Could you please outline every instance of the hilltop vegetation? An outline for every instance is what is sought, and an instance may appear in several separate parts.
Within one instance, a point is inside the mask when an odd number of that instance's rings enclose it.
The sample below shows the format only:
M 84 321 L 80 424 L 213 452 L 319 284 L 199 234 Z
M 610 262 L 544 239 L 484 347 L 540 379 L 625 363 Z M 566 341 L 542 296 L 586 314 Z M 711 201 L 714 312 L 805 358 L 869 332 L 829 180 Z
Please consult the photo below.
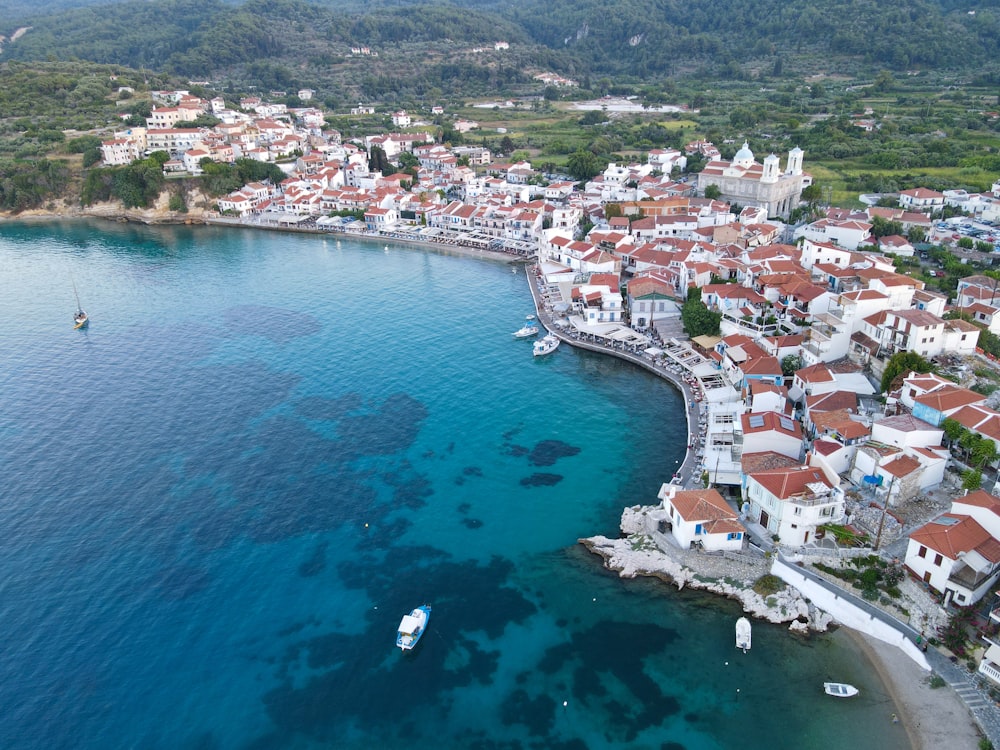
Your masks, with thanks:
M 490 92 L 514 92 L 531 81 L 530 73 L 548 69 L 579 81 L 590 89 L 595 78 L 637 83 L 690 75 L 733 80 L 812 73 L 864 74 L 880 70 L 943 69 L 996 77 L 1000 45 L 1000 12 L 988 2 L 959 4 L 954 0 L 833 0 L 818 5 L 810 0 L 619 0 L 610 8 L 604 0 L 528 0 L 500 5 L 483 1 L 391 3 L 282 0 L 227 3 L 217 0 L 159 0 L 95 5 L 42 14 L 24 8 L 5 17 L 0 33 L 9 36 L 17 27 L 32 27 L 21 38 L 4 46 L 0 60 L 84 60 L 231 82 L 239 87 L 253 81 L 268 88 L 311 87 L 334 99 L 428 96 L 434 90 L 456 89 L 466 95 Z M 378 56 L 352 57 L 351 47 L 369 46 Z M 493 40 L 506 40 L 512 46 L 502 54 L 491 54 Z
M 98 144 L 125 121 L 140 125 L 150 109 L 152 88 L 183 88 L 206 98 L 223 93 L 230 107 L 252 92 L 299 107 L 298 89 L 315 89 L 313 102 L 329 111 L 328 123 L 349 138 L 392 129 L 386 113 L 402 107 L 426 117 L 439 140 L 472 143 L 527 158 L 546 169 L 585 177 L 609 162 L 641 159 L 650 148 L 679 147 L 698 137 L 714 141 L 729 158 L 744 138 L 758 154 L 801 146 L 825 200 L 845 205 L 862 193 L 915 187 L 987 189 L 1000 173 L 1000 41 L 999 12 L 987 4 L 952 0 L 836 0 L 820 5 L 801 0 L 703 0 L 699 2 L 619 0 L 611 9 L 597 0 L 524 0 L 501 6 L 480 0 L 450 2 L 255 0 L 159 0 L 98 5 L 58 0 L 63 12 L 34 15 L 21 0 L 0 0 L 1 34 L 32 27 L 0 54 L 0 207 L 34 207 L 59 194 L 78 196 L 98 158 Z M 574 110 L 572 102 L 606 96 L 629 96 L 648 108 L 625 113 Z M 574 79 L 576 87 L 547 86 L 533 77 L 546 70 Z M 359 101 L 377 103 L 378 115 L 352 118 L 344 113 Z M 482 129 L 461 136 L 452 128 L 456 116 L 480 122 Z M 472 103 L 513 99 L 515 107 L 483 110 Z M 651 108 L 664 103 L 690 105 L 687 112 L 664 114 Z M 428 117 L 431 103 L 445 106 L 446 116 Z M 871 120 L 870 130 L 857 127 L 859 117 Z M 496 40 L 508 41 L 509 49 L 493 49 Z

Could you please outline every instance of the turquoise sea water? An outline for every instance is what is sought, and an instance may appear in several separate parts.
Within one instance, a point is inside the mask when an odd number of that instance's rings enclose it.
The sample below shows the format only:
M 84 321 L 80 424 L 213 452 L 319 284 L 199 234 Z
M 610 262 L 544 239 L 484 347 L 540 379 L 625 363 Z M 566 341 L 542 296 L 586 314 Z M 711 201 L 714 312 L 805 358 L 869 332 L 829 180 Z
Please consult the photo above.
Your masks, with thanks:
M 651 502 L 681 457 L 686 439 L 682 403 L 669 385 L 624 363 L 565 347 L 543 360 L 510 335 L 532 310 L 526 279 L 503 264 L 403 247 L 317 237 L 206 228 L 150 228 L 111 224 L 7 224 L 0 224 L 0 652 L 0 748 L 672 748 L 907 748 L 884 688 L 845 633 L 799 640 L 777 627 L 755 624 L 753 650 L 745 656 L 734 648 L 735 604 L 648 580 L 620 581 L 575 543 L 582 535 L 615 534 L 622 506 Z M 434 605 L 429 632 L 414 652 L 403 656 L 393 644 L 400 615 L 424 601 Z M 827 679 L 853 682 L 863 694 L 851 702 L 822 695 Z M 88 330 L 72 331 L 73 283 L 92 319 Z

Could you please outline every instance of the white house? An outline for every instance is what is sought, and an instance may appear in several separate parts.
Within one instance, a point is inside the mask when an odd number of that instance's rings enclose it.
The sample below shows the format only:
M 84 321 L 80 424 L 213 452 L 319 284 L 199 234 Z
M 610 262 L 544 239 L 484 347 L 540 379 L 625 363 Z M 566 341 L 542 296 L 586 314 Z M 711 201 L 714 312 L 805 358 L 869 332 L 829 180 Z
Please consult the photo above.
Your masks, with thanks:
M 745 529 L 736 513 L 715 489 L 681 490 L 674 484 L 663 484 L 658 495 L 670 523 L 671 534 L 684 550 L 696 546 L 713 551 L 742 549 Z
M 978 601 L 994 586 L 1000 576 L 1000 499 L 980 489 L 963 497 L 953 500 L 951 511 L 924 525 L 910 534 L 905 560 L 905 564 L 915 575 L 944 596 L 946 604 L 953 602 L 961 606 L 967 606 Z
M 779 537 L 782 544 L 795 546 L 805 544 L 814 539 L 817 528 L 822 525 L 841 522 L 844 512 L 844 494 L 840 488 L 833 486 L 821 468 L 809 466 L 800 466 L 753 472 L 747 475 L 744 481 L 744 499 L 749 503 L 748 517 L 761 524 L 770 533 Z
M 943 430 L 908 414 L 902 414 L 885 418 L 873 424 L 871 431 L 871 439 L 877 442 L 898 447 L 929 447 L 940 446 L 942 442 Z
M 743 450 L 749 453 L 773 451 L 794 459 L 800 459 L 803 447 L 802 442 L 803 437 L 799 424 L 784 414 L 772 411 L 755 413 L 745 413 L 741 415 Z
M 920 187 L 901 191 L 899 195 L 899 206 L 905 210 L 918 211 L 924 213 L 929 213 L 940 210 L 944 205 L 945 201 L 945 197 L 943 193 Z

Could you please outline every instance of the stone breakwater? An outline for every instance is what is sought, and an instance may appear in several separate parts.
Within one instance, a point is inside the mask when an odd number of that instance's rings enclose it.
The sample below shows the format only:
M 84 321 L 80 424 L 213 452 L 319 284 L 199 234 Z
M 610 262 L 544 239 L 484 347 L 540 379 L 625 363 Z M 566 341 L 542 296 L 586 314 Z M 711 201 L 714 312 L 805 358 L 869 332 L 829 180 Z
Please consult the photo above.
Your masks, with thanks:
M 656 577 L 681 589 L 686 587 L 720 595 L 739 601 L 746 614 L 776 624 L 788 624 L 790 631 L 802 634 L 812 631 L 826 632 L 833 621 L 831 615 L 815 607 L 795 589 L 782 583 L 775 593 L 761 594 L 754 590 L 754 582 L 770 572 L 771 560 L 750 555 L 735 555 L 725 556 L 695 551 L 684 551 L 650 528 L 653 522 L 648 515 L 655 507 L 633 506 L 624 510 L 621 522 L 622 537 L 617 539 L 599 536 L 579 540 L 587 549 L 603 558 L 605 567 L 618 573 L 621 578 L 644 576 Z

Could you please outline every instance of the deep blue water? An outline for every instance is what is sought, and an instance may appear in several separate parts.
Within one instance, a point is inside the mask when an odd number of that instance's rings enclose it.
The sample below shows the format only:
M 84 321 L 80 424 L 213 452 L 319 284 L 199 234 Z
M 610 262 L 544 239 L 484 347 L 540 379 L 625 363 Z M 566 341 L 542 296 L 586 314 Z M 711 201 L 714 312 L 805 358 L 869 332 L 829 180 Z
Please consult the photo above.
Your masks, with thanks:
M 651 502 L 681 457 L 685 440 L 682 403 L 670 386 L 628 365 L 566 347 L 540 361 L 510 335 L 532 310 L 525 277 L 503 264 L 403 247 L 317 237 L 205 228 L 149 228 L 107 223 L 23 224 L 0 223 L 0 571 L 0 747 L 7 748 L 562 748 L 752 748 L 908 747 L 883 687 L 845 633 L 797 640 L 780 628 L 756 624 L 751 654 L 733 649 L 736 605 L 648 580 L 620 581 L 575 543 L 582 536 L 615 533 L 622 506 Z M 429 631 L 414 653 L 403 655 L 392 645 L 400 615 L 424 601 L 434 605 Z M 855 702 L 822 696 L 824 679 L 851 681 L 863 690 Z M 92 319 L 88 330 L 72 331 L 73 283 Z

